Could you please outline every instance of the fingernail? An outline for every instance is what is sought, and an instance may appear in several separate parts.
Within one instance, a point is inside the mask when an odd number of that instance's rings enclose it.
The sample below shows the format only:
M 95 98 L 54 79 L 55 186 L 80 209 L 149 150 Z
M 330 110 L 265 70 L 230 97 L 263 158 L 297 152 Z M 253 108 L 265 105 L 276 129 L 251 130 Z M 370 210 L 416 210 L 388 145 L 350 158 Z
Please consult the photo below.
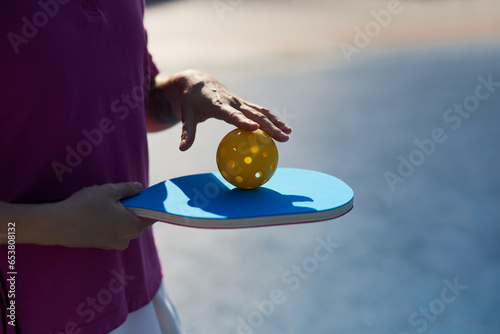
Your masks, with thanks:
M 134 182 L 134 184 L 133 184 L 136 189 L 141 190 L 143 189 L 143 187 L 142 183 L 138 182 Z
M 187 141 L 183 139 L 182 141 L 181 139 L 181 142 L 179 146 L 179 150 L 181 151 L 185 151 L 186 142 Z
M 289 135 L 285 133 L 281 133 L 281 137 L 282 141 L 288 141 L 290 137 L 289 136 Z

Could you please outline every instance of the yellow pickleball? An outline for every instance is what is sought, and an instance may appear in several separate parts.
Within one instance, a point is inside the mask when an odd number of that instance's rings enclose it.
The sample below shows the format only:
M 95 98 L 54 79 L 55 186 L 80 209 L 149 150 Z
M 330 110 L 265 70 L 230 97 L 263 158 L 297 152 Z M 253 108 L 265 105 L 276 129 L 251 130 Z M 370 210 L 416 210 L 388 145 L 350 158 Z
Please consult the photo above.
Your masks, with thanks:
M 220 143 L 217 150 L 216 159 L 218 168 L 225 180 L 237 187 L 243 189 L 254 189 L 264 184 L 272 177 L 276 170 L 278 161 L 278 153 L 277 148 L 272 138 L 266 133 L 261 130 L 251 131 L 247 131 L 239 129 L 235 129 L 227 134 Z

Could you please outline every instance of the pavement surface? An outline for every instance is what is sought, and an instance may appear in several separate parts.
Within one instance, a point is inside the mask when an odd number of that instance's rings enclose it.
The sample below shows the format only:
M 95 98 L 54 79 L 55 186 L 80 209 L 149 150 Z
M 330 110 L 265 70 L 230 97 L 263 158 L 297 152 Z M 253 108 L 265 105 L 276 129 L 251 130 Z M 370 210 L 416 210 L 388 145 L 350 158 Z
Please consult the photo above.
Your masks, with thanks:
M 351 185 L 355 193 L 355 207 L 348 215 L 336 220 L 312 224 L 227 231 L 208 231 L 156 223 L 155 234 L 163 265 L 165 281 L 176 304 L 187 334 L 264 333 L 452 333 L 475 334 L 500 332 L 500 266 L 499 150 L 500 134 L 500 56 L 499 3 L 492 1 L 461 2 L 447 1 L 400 2 L 402 9 L 377 35 L 372 11 L 390 10 L 386 1 L 220 1 L 231 7 L 220 16 L 212 1 L 174 1 L 149 6 L 146 17 L 152 52 L 162 71 L 172 72 L 193 66 L 211 72 L 242 97 L 270 108 L 295 129 L 289 143 L 279 144 L 280 166 L 314 169 L 335 175 Z M 187 152 L 178 152 L 180 126 L 150 137 L 151 183 L 186 174 L 216 171 L 215 150 L 220 140 L 232 127 L 211 119 L 199 126 L 196 144 Z M 356 38 L 356 27 L 362 28 L 373 26 L 369 44 L 361 46 L 363 37 Z M 361 51 L 346 58 L 341 43 L 354 45 Z
M 330 65 L 335 62 L 345 63 L 346 59 L 340 50 L 343 43 L 355 46 L 358 39 L 360 52 L 351 57 L 353 61 L 360 58 L 370 49 L 389 46 L 400 47 L 425 44 L 437 45 L 463 42 L 500 36 L 500 2 L 493 0 L 463 1 L 446 0 L 428 1 L 407 1 L 355 0 L 351 1 L 317 0 L 200 0 L 165 1 L 157 0 L 148 9 L 145 20 L 149 33 L 151 51 L 162 70 L 170 73 L 188 68 L 198 68 L 225 78 L 237 75 L 262 74 L 271 71 L 294 71 L 305 66 L 317 66 Z M 367 42 L 361 40 L 359 30 L 367 35 Z

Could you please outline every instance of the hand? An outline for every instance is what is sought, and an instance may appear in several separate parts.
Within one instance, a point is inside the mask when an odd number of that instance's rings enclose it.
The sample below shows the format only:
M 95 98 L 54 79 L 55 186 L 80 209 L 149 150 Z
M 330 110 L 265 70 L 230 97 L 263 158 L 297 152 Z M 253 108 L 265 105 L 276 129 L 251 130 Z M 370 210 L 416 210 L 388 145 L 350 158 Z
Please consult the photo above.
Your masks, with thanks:
M 183 124 L 181 137 L 180 150 L 187 150 L 194 142 L 197 124 L 211 118 L 219 119 L 242 129 L 252 131 L 260 128 L 278 141 L 283 142 L 288 140 L 292 129 L 267 109 L 245 101 L 230 91 L 216 79 L 206 73 L 195 70 L 187 70 L 173 76 L 165 82 L 159 84 L 157 88 L 161 89 L 162 95 L 168 99 L 174 119 L 181 119 Z M 161 101 L 157 97 L 155 101 Z M 148 107 L 149 110 L 155 107 Z
M 82 189 L 60 203 L 57 211 L 65 218 L 57 225 L 56 238 L 56 244 L 71 247 L 91 247 L 105 249 L 115 249 L 122 250 L 127 248 L 131 239 L 137 238 L 146 228 L 152 225 L 154 221 L 138 218 L 123 207 L 118 200 L 138 194 L 142 189 L 142 185 L 138 183 L 127 182 L 123 183 L 96 185 Z

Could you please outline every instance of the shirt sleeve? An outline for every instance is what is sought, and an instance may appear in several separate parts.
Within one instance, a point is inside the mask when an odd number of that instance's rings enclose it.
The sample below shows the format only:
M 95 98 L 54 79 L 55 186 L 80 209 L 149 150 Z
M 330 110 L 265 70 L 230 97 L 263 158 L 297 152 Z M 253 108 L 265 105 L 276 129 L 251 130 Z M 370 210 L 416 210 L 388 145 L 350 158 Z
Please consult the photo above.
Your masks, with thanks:
M 151 80 L 153 80 L 159 73 L 159 71 L 155 63 L 151 54 L 148 49 L 147 54 L 149 67 L 148 70 L 150 74 Z M 148 37 L 147 32 L 145 29 L 146 41 L 147 43 L 148 41 Z
M 154 79 L 159 73 L 159 71 L 155 63 L 154 62 L 150 53 L 148 53 L 149 61 L 149 70 L 151 74 L 151 79 Z

